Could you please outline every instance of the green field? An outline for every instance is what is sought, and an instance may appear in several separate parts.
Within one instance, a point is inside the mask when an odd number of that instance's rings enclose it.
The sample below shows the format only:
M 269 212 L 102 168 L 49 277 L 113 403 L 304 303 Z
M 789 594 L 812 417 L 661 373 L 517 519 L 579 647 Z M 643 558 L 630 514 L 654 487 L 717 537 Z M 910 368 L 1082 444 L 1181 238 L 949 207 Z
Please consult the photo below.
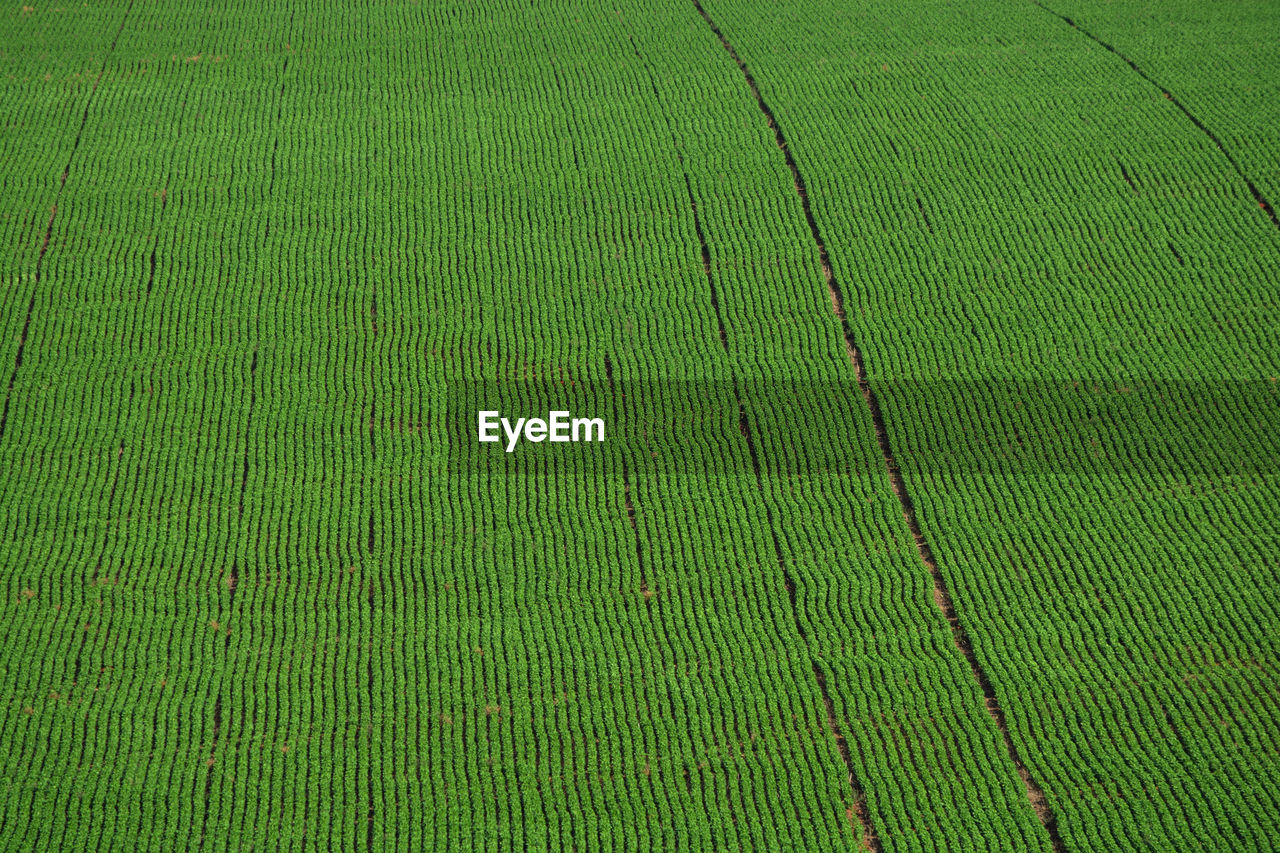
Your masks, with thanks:
M 319 2 L 218 5 L 17 0 L 0 15 L 0 850 L 86 850 L 1268 851 L 1280 841 L 1280 219 L 1280 1 L 1107 0 L 866 1 L 648 0 L 639 3 Z M 606 422 L 605 442 L 480 444 L 477 413 L 529 418 L 560 410 Z

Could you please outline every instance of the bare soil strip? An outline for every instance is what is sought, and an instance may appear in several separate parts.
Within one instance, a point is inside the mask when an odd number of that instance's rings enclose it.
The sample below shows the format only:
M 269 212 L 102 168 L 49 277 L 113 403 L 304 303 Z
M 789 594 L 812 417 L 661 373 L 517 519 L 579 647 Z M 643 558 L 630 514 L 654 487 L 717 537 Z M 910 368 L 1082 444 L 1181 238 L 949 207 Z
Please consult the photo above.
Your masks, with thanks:
M 882 848 L 869 811 L 865 789 L 858 777 L 851 752 L 838 720 L 825 673 L 815 657 L 811 656 L 812 669 L 821 698 L 827 723 L 846 771 L 853 799 L 850 808 L 860 824 L 862 846 L 873 853 L 880 853 Z M 729 352 L 729 341 L 711 266 L 711 255 L 682 151 L 666 110 L 661 110 L 668 127 L 673 150 L 681 168 L 696 235 L 700 246 L 701 262 L 717 322 L 719 341 L 725 352 Z M 794 624 L 801 641 L 808 647 L 809 639 L 800 616 L 797 600 L 797 585 L 788 569 L 771 508 L 765 502 L 764 509 L 775 555 L 789 600 Z M 748 416 L 735 374 L 732 384 L 734 397 L 739 410 L 739 429 L 747 447 L 759 493 L 763 496 L 765 492 L 761 467 Z M 628 36 L 637 58 L 645 67 L 656 100 L 662 102 L 651 70 L 632 38 Z
M 213 730 L 211 750 L 206 763 L 206 776 L 204 794 L 204 806 L 198 845 L 198 849 L 203 849 L 205 840 L 213 785 L 213 768 L 216 762 L 216 755 L 222 723 L 222 699 L 220 695 L 215 699 L 213 714 Z
M 368 802 L 366 817 L 366 849 L 372 852 L 375 848 L 376 808 L 375 769 L 372 760 L 366 769 L 366 795 Z M 375 717 L 373 701 L 375 682 L 375 677 L 373 659 L 377 644 L 371 639 L 366 666 L 366 693 L 369 705 L 368 711 L 370 719 L 369 727 L 370 755 L 377 755 L 377 746 L 374 742 L 374 726 L 372 721 Z M 367 602 L 371 627 L 371 637 L 373 633 L 374 582 L 370 579 L 367 591 Z
M 1275 227 L 1280 228 L 1280 220 L 1271 204 L 1262 194 L 1217 136 L 1176 97 L 1166 88 L 1147 73 L 1131 59 L 1111 44 L 1082 27 L 1071 18 L 1058 12 L 1036 0 L 1030 0 L 1033 4 L 1062 21 L 1072 28 L 1121 59 L 1141 78 L 1156 88 L 1178 109 L 1216 146 L 1248 188 L 1253 197 Z
M 855 343 L 843 304 L 843 296 L 833 271 L 826 246 L 813 214 L 804 180 L 777 121 L 745 63 L 698 0 L 691 0 L 699 13 L 743 74 L 759 109 L 765 117 L 792 175 L 794 186 L 819 257 L 832 308 L 840 323 L 847 355 L 854 369 L 858 384 L 870 411 L 877 440 L 892 487 L 921 559 L 933 581 L 935 602 L 949 623 L 955 644 L 964 657 L 984 696 L 984 707 L 1002 736 L 1006 750 L 1024 784 L 1028 798 L 1047 833 L 1055 853 L 1063 853 L 1066 849 L 1058 828 L 1056 817 L 1049 805 L 1041 787 L 1031 775 L 1011 738 L 1004 713 L 1000 706 L 991 682 L 977 659 L 971 640 L 959 619 L 945 579 L 939 569 L 918 521 L 908 490 L 892 451 L 881 407 L 868 379 L 862 355 Z
M 624 460 L 622 464 L 623 488 L 623 494 L 625 509 L 633 536 L 636 557 L 640 578 L 639 588 L 647 607 L 651 606 L 654 593 L 650 586 L 644 563 L 642 545 L 637 523 L 637 512 L 631 496 L 632 491 L 628 466 Z
M 1115 161 L 1120 170 L 1122 177 L 1134 194 L 1139 194 L 1139 191 L 1127 169 L 1123 163 L 1116 157 Z
M 44 238 L 36 262 L 33 280 L 33 291 L 27 310 L 12 371 L 8 383 L 3 406 L 0 410 L 0 440 L 4 437 L 13 390 L 23 358 L 43 269 L 43 264 L 51 239 L 54 221 L 58 212 L 58 205 L 87 122 L 92 102 L 104 72 L 134 5 L 135 0 L 130 0 L 119 26 L 103 60 L 85 104 L 81 122 L 70 153 L 61 175 Z

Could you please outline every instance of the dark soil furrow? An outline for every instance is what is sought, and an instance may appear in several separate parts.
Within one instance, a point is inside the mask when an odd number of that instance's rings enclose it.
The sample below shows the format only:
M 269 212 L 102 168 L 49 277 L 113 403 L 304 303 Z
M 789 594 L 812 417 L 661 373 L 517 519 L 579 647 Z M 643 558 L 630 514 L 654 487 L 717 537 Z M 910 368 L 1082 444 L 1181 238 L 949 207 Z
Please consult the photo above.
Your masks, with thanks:
M 640 591 L 645 600 L 647 606 L 651 604 L 654 593 L 649 583 L 645 568 L 641 537 L 638 529 L 636 509 L 632 499 L 632 488 L 628 466 L 624 459 L 622 463 L 623 493 L 625 509 L 633 536 L 636 557 L 640 579 Z
M 916 205 L 926 230 L 932 234 L 934 231 L 931 221 L 920 197 L 916 194 L 915 199 Z
M 1225 147 L 1219 138 L 1171 92 L 1146 72 L 1134 61 L 1111 44 L 1081 26 L 1071 18 L 1056 11 L 1037 0 L 1030 0 L 1033 4 L 1062 21 L 1072 28 L 1121 59 L 1140 77 L 1148 83 L 1155 87 L 1207 137 L 1223 155 L 1237 174 L 1244 182 L 1258 205 L 1268 217 L 1275 227 L 1280 228 L 1280 220 L 1271 204 L 1247 175 L 1234 157 Z
M 61 175 L 42 244 L 37 257 L 33 279 L 33 292 L 27 308 L 13 367 L 7 387 L 3 406 L 0 410 L 0 441 L 4 437 L 7 427 L 7 422 L 13 390 L 19 370 L 22 364 L 39 286 L 41 282 L 44 260 L 51 241 L 53 227 L 58 211 L 58 205 L 87 124 L 91 106 L 104 72 L 134 5 L 135 0 L 130 0 L 119 26 L 107 51 L 86 101 L 81 120 L 72 148 Z
M 857 774 L 852 755 L 838 721 L 825 674 L 816 659 L 811 659 L 812 669 L 824 709 L 826 723 L 835 741 L 838 753 L 845 768 L 853 799 L 852 809 L 860 821 L 862 844 L 869 850 L 879 852 L 881 846 L 869 812 L 865 790 Z M 691 178 L 677 137 L 665 110 L 660 110 L 666 121 L 673 148 L 681 169 L 696 235 L 699 242 L 703 270 L 717 322 L 719 340 L 725 352 L 729 353 L 729 339 L 713 274 L 710 251 L 692 187 Z M 796 631 L 805 646 L 809 648 L 809 639 L 800 614 L 795 580 L 789 571 L 771 508 L 765 503 L 764 510 L 774 552 L 787 594 Z M 766 491 L 757 449 L 736 374 L 731 371 L 734 398 L 738 408 L 739 430 L 746 444 L 758 491 L 763 496 Z M 628 36 L 637 58 L 645 67 L 656 100 L 662 101 L 651 69 L 640 53 L 632 37 Z
M 368 711 L 369 715 L 370 749 L 371 755 L 375 753 L 377 746 L 373 743 L 376 726 L 373 702 L 375 681 L 374 664 L 373 660 L 376 644 L 373 620 L 374 608 L 374 585 L 371 579 L 367 589 L 367 600 L 370 622 L 370 634 L 369 653 L 366 666 L 366 693 L 369 704 Z M 366 770 L 366 796 L 368 801 L 366 819 L 366 849 L 372 851 L 375 845 L 375 830 L 376 820 L 375 763 L 370 761 Z
M 246 423 L 246 444 L 242 457 L 241 478 L 237 518 L 243 520 L 246 492 L 250 466 L 248 445 L 251 431 L 254 408 L 256 404 L 256 390 L 255 381 L 258 358 L 258 351 L 256 347 L 252 353 L 249 373 L 250 395 Z
M 198 844 L 198 849 L 203 849 L 205 841 L 213 788 L 213 773 L 222 725 L 222 699 L 219 695 L 215 700 L 213 712 L 213 730 L 211 750 L 206 763 L 206 774 L 204 794 L 203 812 Z
M 908 490 L 892 451 L 884 418 L 878 399 L 869 381 L 862 354 L 856 345 L 844 307 L 843 296 L 833 271 L 828 251 L 813 213 L 804 179 L 773 112 L 764 99 L 754 78 L 743 60 L 698 0 L 691 0 L 699 13 L 739 68 L 785 159 L 818 255 L 832 308 L 840 323 L 847 355 L 854 369 L 858 384 L 870 411 L 877 440 L 893 491 L 916 545 L 919 556 L 933 580 L 935 602 L 949 623 L 955 644 L 969 665 L 972 674 L 982 690 L 986 710 L 1002 736 L 1006 750 L 1024 784 L 1028 798 L 1050 838 L 1054 851 L 1065 851 L 1055 816 L 1038 782 L 1031 776 L 1013 741 L 991 682 L 979 662 L 967 633 L 959 619 L 945 579 L 939 569 L 918 521 Z
M 1123 163 L 1118 159 L 1116 159 L 1116 163 L 1119 168 L 1122 177 L 1126 183 L 1135 194 L 1140 193 L 1127 169 Z

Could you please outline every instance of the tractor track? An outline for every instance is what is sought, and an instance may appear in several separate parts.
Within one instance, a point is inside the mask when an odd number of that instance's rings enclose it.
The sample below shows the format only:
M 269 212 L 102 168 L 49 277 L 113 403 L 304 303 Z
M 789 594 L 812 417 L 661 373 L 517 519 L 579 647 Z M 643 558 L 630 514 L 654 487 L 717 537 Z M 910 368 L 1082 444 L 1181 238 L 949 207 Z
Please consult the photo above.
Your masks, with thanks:
M 806 183 L 773 111 L 768 105 L 747 65 L 699 1 L 691 0 L 699 14 L 740 70 L 784 157 L 819 259 L 833 313 L 839 321 L 847 355 L 856 375 L 857 382 L 869 410 L 886 471 L 906 524 L 915 543 L 918 555 L 933 580 L 935 602 L 950 626 L 954 643 L 966 661 L 984 697 L 984 708 L 1001 735 L 1006 751 L 1024 786 L 1029 801 L 1048 835 L 1055 853 L 1064 853 L 1066 848 L 1059 830 L 1056 817 L 1039 783 L 1031 774 L 1012 739 L 1005 715 L 991 682 L 977 656 L 968 633 L 959 617 L 945 577 L 939 568 L 917 517 L 911 497 L 893 452 L 880 402 L 871 385 L 862 352 L 856 345 L 844 305 L 844 297 L 831 263 L 828 250 L 812 210 Z
M 846 772 L 853 800 L 850 807 L 862 831 L 861 842 L 867 850 L 878 853 L 882 848 L 868 805 L 865 787 L 859 777 L 850 747 L 841 727 L 828 684 L 827 675 L 810 649 L 810 640 L 801 617 L 795 580 L 788 568 L 772 510 L 766 501 L 764 511 L 774 553 L 787 595 L 796 632 L 809 654 L 813 677 L 820 695 L 827 727 L 831 734 Z M 701 264 L 717 323 L 718 339 L 723 350 L 727 355 L 730 350 L 730 341 L 713 274 L 710 250 L 682 150 L 666 110 L 660 110 L 666 122 L 672 146 L 681 170 L 695 232 L 700 249 Z M 731 369 L 733 395 L 738 409 L 738 426 L 748 451 L 758 492 L 763 496 L 765 492 L 762 468 L 738 378 Z M 652 70 L 637 47 L 633 38 L 628 36 L 637 59 L 644 65 L 655 99 L 661 101 Z

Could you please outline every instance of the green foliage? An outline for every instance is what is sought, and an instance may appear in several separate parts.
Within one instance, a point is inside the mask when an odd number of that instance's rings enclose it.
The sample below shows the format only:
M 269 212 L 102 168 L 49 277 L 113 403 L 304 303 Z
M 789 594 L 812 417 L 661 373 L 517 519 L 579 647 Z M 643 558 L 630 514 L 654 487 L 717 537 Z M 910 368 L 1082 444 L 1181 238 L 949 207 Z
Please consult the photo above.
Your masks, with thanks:
M 1051 842 L 902 515 L 787 162 L 741 71 L 691 1 L 589 4 L 305 3 L 206 9 L 181 4 L 13 5 L 0 12 L 0 492 L 0 849 L 336 849 L 1049 850 Z M 801 173 L 919 521 L 1020 759 L 1044 791 L 1067 849 L 1266 848 L 1277 832 L 1275 417 L 1280 238 L 1220 149 L 1120 58 L 1036 5 L 706 2 L 706 9 L 750 69 Z M 1275 141 L 1253 104 L 1266 101 L 1265 44 L 1206 16 L 1160 52 L 1164 29 L 1145 12 L 1146 37 L 1122 44 L 1127 11 L 1057 9 L 1146 66 L 1215 132 L 1266 194 L 1274 184 Z M 502 448 L 470 444 L 479 407 L 537 416 L 554 407 L 608 420 L 606 444 Z M 1196 71 L 1199 42 L 1230 42 L 1230 64 Z M 1235 100 L 1233 79 L 1264 90 Z

